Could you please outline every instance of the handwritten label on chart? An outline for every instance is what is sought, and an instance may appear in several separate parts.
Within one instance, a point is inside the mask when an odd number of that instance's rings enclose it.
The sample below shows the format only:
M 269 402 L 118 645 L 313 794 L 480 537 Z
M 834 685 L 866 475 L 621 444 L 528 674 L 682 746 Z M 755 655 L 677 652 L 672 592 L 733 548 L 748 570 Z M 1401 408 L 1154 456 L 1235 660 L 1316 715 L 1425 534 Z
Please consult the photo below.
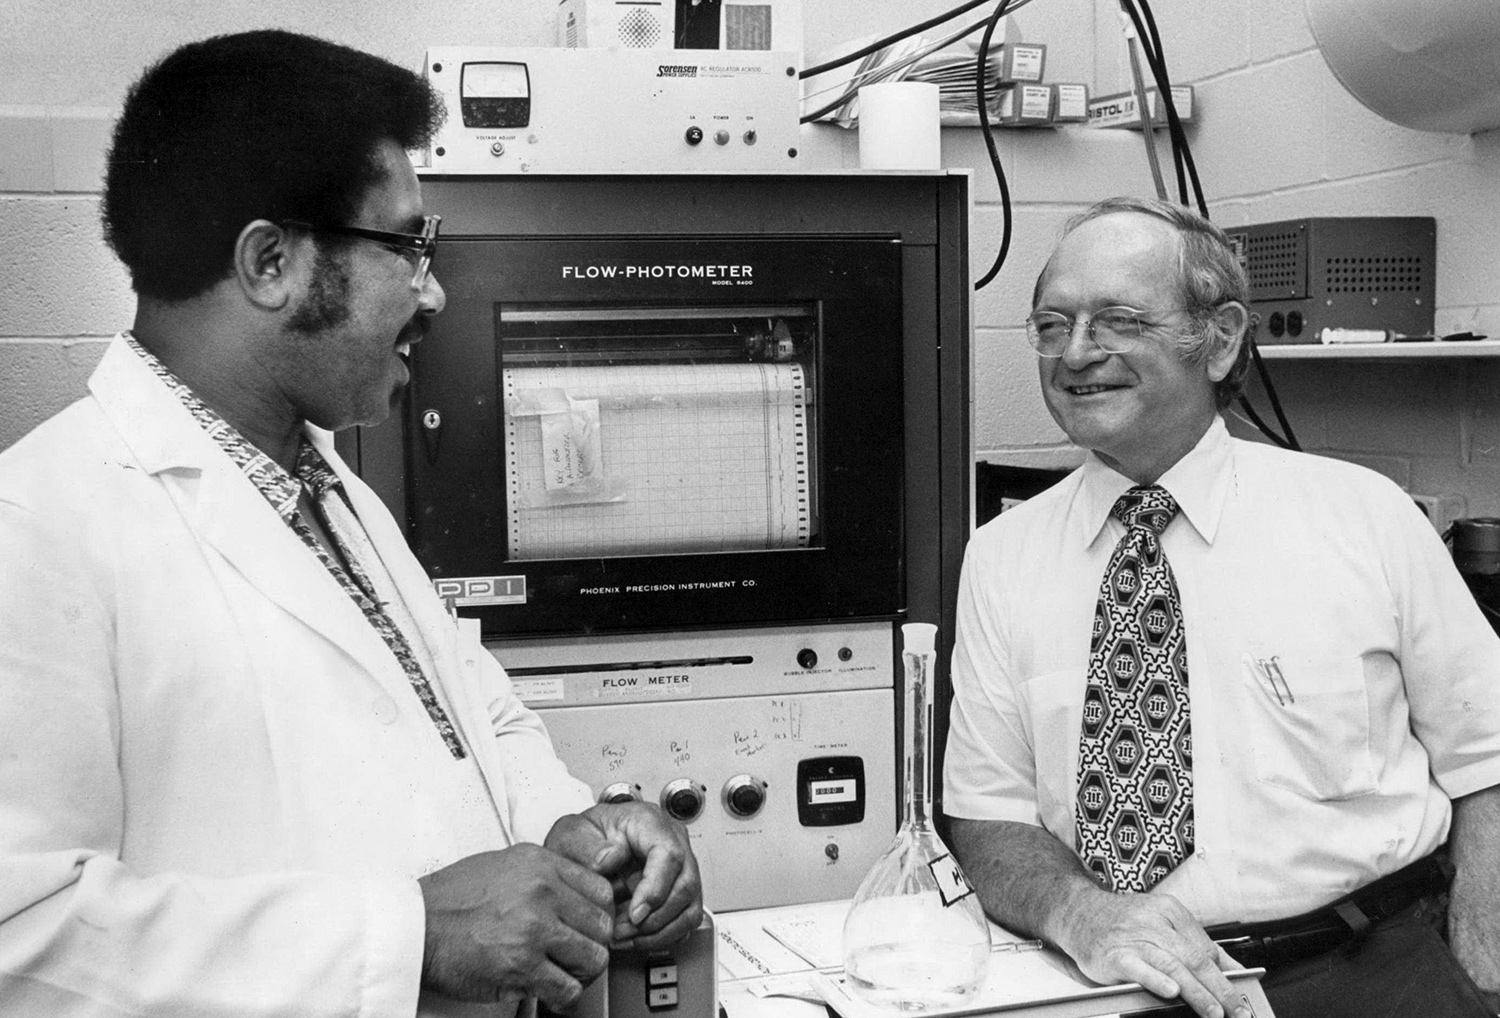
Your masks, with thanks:
M 539 418 L 541 433 L 541 469 L 544 488 L 550 492 L 568 491 L 587 482 L 597 482 L 601 473 L 601 459 L 598 400 L 576 400 L 559 388 L 547 388 L 526 394 L 530 398 L 513 401 L 512 412 Z
M 772 741 L 800 741 L 802 736 L 803 704 L 799 700 L 778 699 L 774 698 L 770 701 L 771 707 L 770 724 Z
M 628 756 L 628 749 L 624 745 L 612 744 L 605 744 L 599 749 L 603 759 L 605 772 L 610 775 L 624 769 Z
M 731 735 L 734 747 L 733 753 L 737 756 L 746 757 L 753 756 L 766 749 L 767 743 L 757 727 L 749 730 L 742 730 L 736 729 Z

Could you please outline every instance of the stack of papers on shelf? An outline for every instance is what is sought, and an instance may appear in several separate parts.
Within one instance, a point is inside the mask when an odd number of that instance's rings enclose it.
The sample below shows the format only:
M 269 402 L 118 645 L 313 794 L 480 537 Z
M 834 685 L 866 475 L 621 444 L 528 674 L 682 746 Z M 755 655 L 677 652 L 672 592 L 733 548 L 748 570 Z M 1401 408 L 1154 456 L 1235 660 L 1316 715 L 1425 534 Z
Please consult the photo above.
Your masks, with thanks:
M 911 66 L 903 80 L 932 82 L 939 86 L 940 123 L 950 126 L 977 126 L 979 122 L 976 82 L 977 58 L 983 33 L 976 33 L 972 37 L 953 43 L 922 58 Z M 993 38 L 987 59 L 985 84 L 987 103 L 992 121 L 998 121 L 998 103 L 1002 90 L 1003 45 Z
M 858 115 L 857 88 L 878 82 L 903 80 L 912 60 L 918 56 L 926 44 L 924 36 L 916 35 L 891 44 L 854 61 L 813 76 L 803 81 L 802 117 L 808 116 L 838 101 L 836 107 L 821 114 L 815 120 L 834 123 L 846 128 L 856 126 Z M 809 66 L 817 66 L 863 48 L 877 40 L 878 36 L 869 35 L 845 43 L 809 62 Z
M 920 81 L 938 84 L 940 93 L 940 120 L 945 125 L 975 125 L 979 124 L 975 85 L 976 61 L 984 30 L 977 28 L 961 39 L 942 44 L 963 28 L 945 24 L 928 32 L 903 39 L 851 63 L 814 76 L 803 82 L 802 116 L 808 116 L 844 96 L 842 104 L 816 118 L 846 127 L 855 126 L 858 116 L 857 87 L 882 81 Z M 992 36 L 986 68 L 986 92 L 993 112 L 1001 87 L 1006 31 L 1011 19 L 1005 18 Z M 861 49 L 877 40 L 876 34 L 844 43 L 808 63 L 815 67 Z

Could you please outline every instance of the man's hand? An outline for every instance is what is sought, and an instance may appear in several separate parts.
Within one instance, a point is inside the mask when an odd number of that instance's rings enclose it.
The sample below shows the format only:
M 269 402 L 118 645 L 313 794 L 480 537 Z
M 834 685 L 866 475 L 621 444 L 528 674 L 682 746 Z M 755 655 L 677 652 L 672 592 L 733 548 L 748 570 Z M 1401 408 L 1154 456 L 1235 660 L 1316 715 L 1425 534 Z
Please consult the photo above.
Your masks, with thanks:
M 654 805 L 634 802 L 598 804 L 579 814 L 561 818 L 546 837 L 545 846 L 611 880 L 618 912 L 612 933 L 615 946 L 650 950 L 676 942 L 699 926 L 702 916 L 700 876 L 685 828 Z
M 612 924 L 613 891 L 606 877 L 540 846 L 521 844 L 503 850 L 469 856 L 419 879 L 427 912 L 422 987 L 458 1000 L 489 1002 L 535 996 L 550 1008 L 564 1012 L 578 1000 L 584 986 L 606 969 Z
M 1072 957 L 1084 974 L 1101 983 L 1135 982 L 1164 999 L 1179 997 L 1203 1018 L 1250 1018 L 1251 1013 L 1220 969 L 1239 967 L 1207 937 L 1201 926 L 1178 900 L 1164 893 L 1116 895 L 1102 889 L 1071 849 L 1045 830 L 1031 824 L 951 818 L 950 829 L 954 851 L 977 890 L 987 914 L 1010 931 L 1041 937 Z
M 1116 895 L 1098 891 L 1081 901 L 1060 930 L 1058 946 L 1072 957 L 1084 974 L 1100 983 L 1136 982 L 1155 995 L 1168 999 L 1179 997 L 1203 1018 L 1250 1018 L 1250 1012 L 1221 970 L 1240 967 L 1210 940 L 1199 923 L 1178 900 L 1165 893 Z

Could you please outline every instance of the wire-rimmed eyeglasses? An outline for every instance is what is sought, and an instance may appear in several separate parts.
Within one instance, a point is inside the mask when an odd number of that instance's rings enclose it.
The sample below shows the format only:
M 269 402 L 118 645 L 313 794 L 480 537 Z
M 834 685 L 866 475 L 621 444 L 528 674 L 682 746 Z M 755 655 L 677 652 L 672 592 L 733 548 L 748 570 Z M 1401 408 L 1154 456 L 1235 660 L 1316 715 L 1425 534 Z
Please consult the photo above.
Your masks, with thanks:
M 1037 311 L 1026 317 L 1027 340 L 1041 357 L 1058 358 L 1063 355 L 1078 323 L 1083 322 L 1088 338 L 1105 352 L 1113 354 L 1127 352 L 1139 341 L 1144 330 L 1161 324 L 1156 320 L 1167 314 L 1192 308 L 1175 308 L 1147 311 L 1124 306 L 1108 306 L 1091 313 L 1081 313 L 1072 318 L 1059 312 Z
M 392 232 L 335 224 L 316 224 L 295 220 L 281 221 L 280 226 L 308 231 L 355 237 L 380 243 L 412 264 L 414 273 L 411 283 L 413 289 L 420 291 L 427 281 L 438 238 L 441 215 L 425 215 L 423 219 L 422 233 L 418 234 Z

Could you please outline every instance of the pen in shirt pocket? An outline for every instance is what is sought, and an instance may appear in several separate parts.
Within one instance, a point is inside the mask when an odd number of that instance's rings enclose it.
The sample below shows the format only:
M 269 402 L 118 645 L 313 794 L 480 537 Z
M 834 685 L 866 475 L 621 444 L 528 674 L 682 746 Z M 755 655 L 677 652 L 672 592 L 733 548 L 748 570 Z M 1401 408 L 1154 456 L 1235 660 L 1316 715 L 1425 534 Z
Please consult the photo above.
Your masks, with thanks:
M 1279 663 L 1279 656 L 1273 655 L 1266 662 L 1266 670 L 1274 686 L 1279 683 L 1280 690 L 1284 695 L 1284 703 L 1296 704 L 1296 699 Z
M 1270 687 L 1278 702 L 1283 707 L 1296 702 L 1295 697 L 1280 665 L 1278 654 L 1267 657 L 1248 659 L 1257 675 Z

